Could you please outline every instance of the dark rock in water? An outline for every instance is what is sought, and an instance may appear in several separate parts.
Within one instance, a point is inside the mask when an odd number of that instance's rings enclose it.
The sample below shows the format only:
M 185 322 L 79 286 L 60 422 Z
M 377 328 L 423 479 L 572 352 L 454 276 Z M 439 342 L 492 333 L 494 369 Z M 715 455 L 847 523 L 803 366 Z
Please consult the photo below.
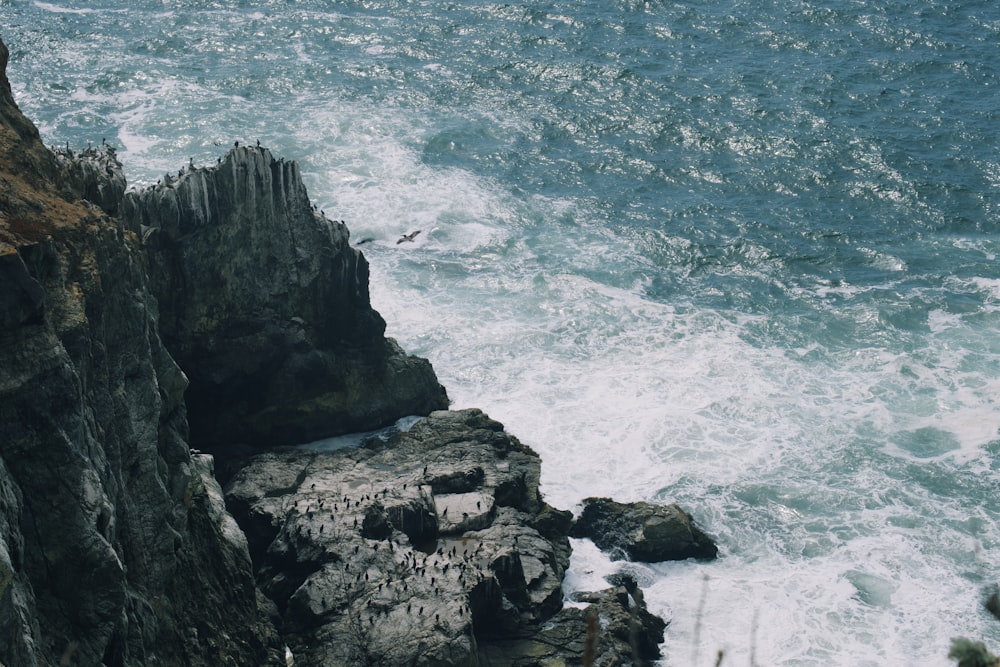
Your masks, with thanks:
M 476 665 L 480 652 L 512 635 L 530 635 L 562 608 L 562 578 L 571 554 L 566 533 L 557 531 L 559 513 L 545 505 L 538 490 L 540 463 L 538 456 L 477 409 L 457 412 L 435 412 L 405 432 L 395 434 L 384 447 L 320 452 L 300 448 L 270 451 L 252 458 L 227 487 L 227 502 L 247 533 L 262 589 L 283 612 L 283 627 L 297 665 L 352 664 L 406 665 Z
M 447 398 L 427 360 L 406 355 L 393 340 L 384 338 L 385 322 L 369 303 L 368 264 L 361 252 L 350 246 L 347 227 L 313 210 L 296 162 L 275 159 L 266 148 L 240 147 L 231 149 L 218 165 L 188 170 L 179 177 L 126 196 L 122 209 L 127 226 L 141 238 L 150 263 L 151 282 L 160 306 L 160 330 L 169 349 L 191 382 L 187 393 L 192 443 L 213 452 L 240 442 L 265 447 L 378 428 L 409 414 L 423 415 L 448 406 Z
M 984 606 L 998 620 L 1000 620 L 1000 586 L 993 584 L 986 589 Z
M 481 646 L 479 665 L 568 665 L 581 664 L 604 665 L 647 665 L 660 656 L 659 645 L 663 641 L 666 622 L 647 611 L 639 589 L 633 594 L 623 585 L 599 591 L 574 595 L 574 602 L 587 604 L 586 608 L 566 607 L 550 618 L 536 633 L 509 637 Z
M 957 667 L 996 667 L 1000 662 L 1000 657 L 993 655 L 983 642 L 970 640 L 963 637 L 953 638 L 948 655 L 950 659 L 957 660 Z
M 589 498 L 584 500 L 584 510 L 573 526 L 571 536 L 581 538 L 590 538 L 599 548 L 637 561 L 654 562 L 692 558 L 703 559 L 713 559 L 717 557 L 718 549 L 711 539 L 695 524 L 691 516 L 675 504 L 664 506 L 643 502 L 622 504 L 606 498 Z
M 5 71 L 8 50 L 0 43 L 0 173 L 4 191 L 0 217 L 0 623 L 0 662 L 7 665 L 231 665 L 272 664 L 279 659 L 275 629 L 260 612 L 245 538 L 226 510 L 208 459 L 190 454 L 183 396 L 188 382 L 165 348 L 157 331 L 156 310 L 138 243 L 101 209 L 79 199 L 83 182 L 67 178 L 65 166 L 41 144 L 36 130 L 14 105 Z

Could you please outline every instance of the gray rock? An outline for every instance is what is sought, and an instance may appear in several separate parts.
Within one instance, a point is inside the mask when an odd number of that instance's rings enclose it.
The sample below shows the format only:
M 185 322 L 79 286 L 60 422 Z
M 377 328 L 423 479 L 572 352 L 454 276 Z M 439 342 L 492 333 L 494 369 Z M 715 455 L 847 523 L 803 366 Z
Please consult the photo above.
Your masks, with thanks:
M 126 180 L 120 163 L 113 148 L 105 143 L 98 147 L 88 147 L 78 152 L 72 152 L 69 148 L 52 150 L 61 171 L 61 180 L 68 186 L 73 197 L 90 202 L 110 215 L 117 215 L 126 189 Z
M 589 538 L 601 549 L 632 560 L 647 562 L 656 562 L 670 560 L 683 560 L 688 558 L 713 559 L 718 556 L 718 549 L 711 539 L 695 524 L 692 517 L 677 505 L 673 504 L 664 506 L 641 502 L 622 504 L 606 498 L 589 498 L 584 500 L 583 512 L 573 525 L 571 536 L 581 538 Z
M 536 666 L 593 665 L 597 667 L 619 665 L 649 665 L 660 656 L 659 645 L 663 640 L 666 623 L 647 610 L 640 590 L 631 581 L 629 586 L 622 585 L 596 592 L 579 593 L 575 597 L 575 602 L 587 604 L 584 608 L 574 606 L 562 609 L 535 632 L 509 636 L 480 646 L 480 665 Z
M 538 490 L 539 457 L 477 409 L 454 412 L 438 411 L 384 443 L 373 439 L 368 447 L 330 452 L 295 449 L 268 452 L 252 458 L 226 488 L 228 504 L 247 533 L 262 590 L 276 602 L 297 665 L 477 665 L 481 648 L 500 638 L 531 632 L 562 608 L 562 579 L 570 554 L 567 534 L 556 531 L 558 513 L 544 504 Z M 535 525 L 541 519 L 546 535 Z
M 189 169 L 152 187 L 126 195 L 122 209 L 127 226 L 142 240 L 150 263 L 151 283 L 160 305 L 160 329 L 166 345 L 190 379 L 188 403 L 192 443 L 198 448 L 222 452 L 226 446 L 244 443 L 262 447 L 309 441 L 329 436 L 381 427 L 409 414 L 423 415 L 448 406 L 447 398 L 427 360 L 406 355 L 393 340 L 384 337 L 385 322 L 369 303 L 368 264 L 361 252 L 350 246 L 347 227 L 312 209 L 297 163 L 275 159 L 267 148 L 241 147 L 230 150 L 217 166 Z
M 78 184 L 68 183 L 58 160 L 41 144 L 36 131 L 14 104 L 4 72 L 0 78 L 0 159 L 5 203 L 0 218 L 0 372 L 0 628 L 0 663 L 11 665 L 101 664 L 220 665 L 266 664 L 276 653 L 276 632 L 259 614 L 247 549 L 226 516 L 219 489 L 202 462 L 192 460 L 187 443 L 183 395 L 186 379 L 165 349 L 156 328 L 156 302 L 149 289 L 144 260 L 133 239 L 99 208 L 75 199 Z M 0 65 L 5 65 L 7 50 L 0 44 Z

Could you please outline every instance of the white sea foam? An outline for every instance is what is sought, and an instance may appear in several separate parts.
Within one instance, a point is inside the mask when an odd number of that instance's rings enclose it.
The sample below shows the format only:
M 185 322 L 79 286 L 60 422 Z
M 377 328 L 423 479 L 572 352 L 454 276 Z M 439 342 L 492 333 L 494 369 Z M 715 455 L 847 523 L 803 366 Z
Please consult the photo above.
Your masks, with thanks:
M 423 418 L 419 416 L 406 416 L 397 420 L 392 426 L 365 432 L 347 434 L 313 441 L 296 445 L 297 449 L 326 452 L 356 448 L 366 441 L 376 438 L 386 440 L 394 433 L 407 431 L 415 424 Z
M 578 592 L 599 591 L 610 587 L 607 577 L 618 572 L 621 564 L 613 562 L 588 539 L 571 539 L 572 553 L 572 560 L 571 567 L 564 579 L 562 586 L 567 605 L 582 608 L 587 604 L 573 602 L 573 595 Z
M 971 281 L 975 287 L 988 293 L 992 301 L 1000 302 L 1000 279 L 995 278 L 975 277 Z M 988 259 L 993 260 L 993 256 L 989 256 Z
M 60 13 L 71 14 L 89 14 L 98 12 L 103 10 L 91 8 L 77 8 L 65 7 L 46 2 L 42 2 L 39 0 L 34 0 L 33 4 L 40 9 L 48 12 L 60 14 Z
M 376 238 L 376 243 L 394 248 L 401 234 L 422 230 L 413 243 L 401 249 L 410 250 L 430 245 L 442 252 L 436 265 L 438 269 L 447 272 L 448 253 L 484 254 L 491 244 L 500 244 L 508 234 L 503 222 L 513 217 L 512 202 L 484 187 L 466 173 L 458 170 L 437 170 L 423 164 L 418 153 L 400 141 L 401 129 L 413 131 L 404 119 L 377 109 L 317 110 L 312 114 L 312 122 L 298 130 L 297 141 L 312 148 L 307 159 L 313 171 L 310 177 L 318 204 L 338 219 L 347 219 L 354 238 Z

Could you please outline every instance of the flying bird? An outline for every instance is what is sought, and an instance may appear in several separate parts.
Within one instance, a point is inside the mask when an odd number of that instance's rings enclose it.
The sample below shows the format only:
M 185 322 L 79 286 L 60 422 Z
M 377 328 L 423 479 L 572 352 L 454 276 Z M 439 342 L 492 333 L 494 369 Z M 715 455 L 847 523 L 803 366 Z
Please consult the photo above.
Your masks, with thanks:
M 409 234 L 405 234 L 397 241 L 397 245 L 406 242 L 413 242 L 415 237 L 419 234 L 421 230 L 417 230 Z

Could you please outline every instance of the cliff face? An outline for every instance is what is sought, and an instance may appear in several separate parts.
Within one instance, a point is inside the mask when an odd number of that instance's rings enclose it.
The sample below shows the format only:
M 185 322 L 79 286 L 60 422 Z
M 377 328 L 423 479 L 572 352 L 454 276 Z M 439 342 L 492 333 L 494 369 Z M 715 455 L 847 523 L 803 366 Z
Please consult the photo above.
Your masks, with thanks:
M 383 338 L 385 323 L 368 301 L 368 264 L 361 253 L 349 246 L 348 228 L 312 208 L 296 163 L 276 160 L 266 148 L 238 146 L 211 168 L 188 168 L 176 176 L 168 175 L 154 187 L 127 196 L 123 206 L 126 223 L 142 240 L 151 264 L 152 285 L 160 305 L 160 328 L 168 347 L 190 378 L 188 404 L 193 444 L 214 451 L 236 443 L 264 446 L 301 442 L 331 435 L 380 427 L 408 414 L 423 414 L 448 406 L 445 394 L 427 360 L 406 356 L 392 340 Z
M 225 509 L 208 461 L 189 454 L 183 397 L 187 380 L 162 343 L 157 328 L 156 307 L 137 242 L 99 207 L 75 198 L 86 178 L 65 180 L 67 168 L 99 174 L 106 190 L 122 177 L 113 159 L 86 168 L 70 159 L 61 162 L 41 144 L 36 130 L 15 106 L 5 74 L 8 51 L 0 44 L 0 273 L 0 628 L 0 662 L 8 665 L 101 664 L 267 664 L 273 629 L 260 620 L 246 543 Z
M 210 169 L 191 169 L 142 192 L 125 195 L 125 180 L 112 147 L 53 153 L 42 145 L 37 130 L 15 105 L 6 76 L 7 50 L 0 42 L 0 628 L 0 663 L 14 665 L 87 664 L 265 664 L 278 658 L 276 631 L 260 611 L 245 537 L 227 511 L 208 456 L 193 455 L 189 443 L 222 451 L 229 445 L 272 445 L 382 426 L 402 416 L 445 407 L 448 401 L 427 360 L 406 356 L 384 333 L 384 321 L 369 305 L 367 262 L 348 243 L 347 228 L 312 210 L 296 164 L 274 159 L 265 148 L 236 148 Z

